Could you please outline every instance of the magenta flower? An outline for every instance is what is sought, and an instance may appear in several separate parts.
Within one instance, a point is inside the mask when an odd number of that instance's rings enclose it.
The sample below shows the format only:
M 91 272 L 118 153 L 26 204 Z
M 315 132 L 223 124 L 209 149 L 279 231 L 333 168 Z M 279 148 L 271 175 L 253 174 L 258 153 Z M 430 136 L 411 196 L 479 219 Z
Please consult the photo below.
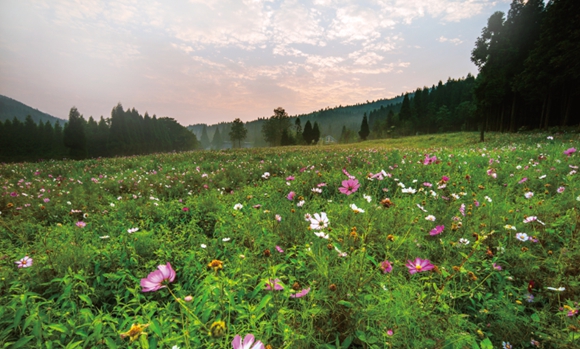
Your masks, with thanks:
M 357 191 L 360 186 L 360 185 L 357 179 L 350 179 L 342 181 L 342 187 L 339 188 L 339 191 L 344 194 L 349 195 Z
M 159 265 L 157 270 L 152 272 L 145 278 L 141 279 L 140 284 L 142 287 L 142 292 L 147 292 L 156 291 L 162 288 L 168 287 L 163 283 L 170 283 L 174 281 L 176 275 L 169 262 L 165 265 Z
M 576 152 L 576 149 L 574 148 L 570 148 L 568 149 L 563 152 L 565 156 L 566 155 L 569 156 Z
M 243 342 L 240 335 L 236 335 L 232 342 L 232 345 L 233 349 L 266 349 L 261 341 L 257 341 L 254 345 L 255 338 L 253 334 L 248 334 L 244 337 Z
M 417 257 L 414 262 L 408 259 L 408 263 L 406 265 L 409 270 L 410 274 L 414 274 L 418 272 L 427 271 L 433 269 L 435 266 L 427 259 L 423 260 Z
M 384 261 L 380 263 L 380 267 L 385 274 L 388 273 L 392 272 L 393 267 L 392 267 L 391 263 L 387 260 Z
M 423 162 L 424 165 L 428 165 L 436 162 L 437 161 L 437 157 L 435 155 L 431 157 L 429 155 L 425 155 L 425 158 Z
M 442 176 L 441 180 L 444 182 L 450 181 L 448 180 L 451 179 L 447 176 Z
M 32 266 L 33 262 L 33 259 L 27 256 L 24 257 L 18 261 L 15 262 L 18 268 L 26 268 Z
M 279 246 L 275 246 L 276 250 L 280 253 L 284 253 L 284 250 Z
M 430 235 L 432 236 L 437 235 L 443 232 L 445 227 L 444 225 L 439 225 L 430 231 Z
M 305 288 L 307 289 L 304 289 L 299 292 L 290 295 L 291 298 L 300 298 L 306 295 L 310 292 L 310 288 Z
M 78 221 L 75 225 L 80 228 L 84 228 L 86 225 L 87 224 L 83 221 Z
M 496 270 L 500 271 L 502 270 L 502 266 L 496 263 L 492 263 L 493 268 Z
M 287 195 L 287 199 L 291 201 L 293 201 L 295 196 L 296 195 L 294 191 L 292 191 Z
M 188 212 L 189 210 L 189 208 L 187 207 L 183 207 L 182 210 L 184 212 Z
M 296 178 L 293 176 L 288 176 L 286 179 L 286 181 L 292 181 Z
M 277 278 L 275 279 L 269 279 L 268 283 L 266 285 L 266 290 L 272 290 L 279 291 L 284 289 L 284 287 L 278 282 L 282 281 Z

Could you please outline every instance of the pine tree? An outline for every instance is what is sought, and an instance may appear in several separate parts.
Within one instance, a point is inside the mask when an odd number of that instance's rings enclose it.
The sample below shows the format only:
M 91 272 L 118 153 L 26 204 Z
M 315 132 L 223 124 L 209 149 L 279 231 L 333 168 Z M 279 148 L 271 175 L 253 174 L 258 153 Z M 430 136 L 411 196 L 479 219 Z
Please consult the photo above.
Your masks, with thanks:
M 219 130 L 219 126 L 218 126 L 213 136 L 212 143 L 212 148 L 218 150 L 220 150 L 221 149 L 223 145 L 223 141 Z
M 204 123 L 200 140 L 202 149 L 207 149 L 209 146 L 210 148 L 211 143 L 208 136 L 207 131 L 207 127 Z
M 370 131 L 367 119 L 366 113 L 364 113 L 363 119 L 361 125 L 360 131 L 358 133 L 361 140 L 365 141 L 369 135 L 370 133 Z
M 304 130 L 302 134 L 302 136 L 306 145 L 308 145 L 312 144 L 313 138 L 314 140 L 313 133 L 312 125 L 310 121 L 309 119 L 305 125 Z
M 316 122 L 315 121 L 312 131 L 312 143 L 314 144 L 318 144 L 321 134 L 318 123 Z
M 232 143 L 232 147 L 235 147 L 235 142 L 237 139 L 238 143 L 238 147 L 241 148 L 241 143 L 245 138 L 246 140 L 248 130 L 245 127 L 243 122 L 238 118 L 236 118 L 233 122 L 230 129 L 229 136 Z
M 81 159 L 87 157 L 87 143 L 84 125 L 86 122 L 82 116 L 78 111 L 76 107 L 72 107 L 69 113 L 69 120 L 64 129 L 64 144 L 69 150 L 70 157 L 74 159 Z

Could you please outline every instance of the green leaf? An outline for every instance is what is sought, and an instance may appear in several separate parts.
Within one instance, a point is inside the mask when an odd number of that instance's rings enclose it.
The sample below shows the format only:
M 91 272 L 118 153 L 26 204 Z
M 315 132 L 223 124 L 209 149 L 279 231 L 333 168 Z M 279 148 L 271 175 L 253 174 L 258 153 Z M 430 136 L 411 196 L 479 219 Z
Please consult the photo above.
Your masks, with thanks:
M 117 349 L 118 347 L 114 340 L 108 337 L 106 338 L 105 339 L 105 343 L 109 349 Z
M 78 342 L 70 343 L 64 348 L 67 349 L 71 349 L 78 348 L 83 341 L 76 341 Z
M 90 306 L 92 306 L 92 302 L 90 298 L 86 295 L 85 294 L 81 294 L 80 296 L 79 294 L 79 298 Z
M 350 302 L 343 300 L 341 300 L 337 302 L 340 305 L 342 305 L 348 308 L 352 308 L 353 306 L 354 305 Z
M 49 324 L 48 327 L 54 330 L 58 331 L 62 333 L 67 333 L 68 331 L 68 330 L 64 325 L 60 324 Z
M 538 314 L 536 313 L 535 313 L 531 315 L 531 319 L 535 322 L 539 322 L 538 323 L 540 322 L 540 318 Z
M 28 342 L 34 338 L 34 336 L 28 336 L 21 338 L 10 348 L 21 348 L 25 346 Z
M 344 349 L 348 349 L 354 338 L 353 336 L 350 336 L 346 338 L 341 345 L 341 348 Z
M 493 345 L 489 338 L 485 338 L 480 344 L 481 349 L 493 349 Z

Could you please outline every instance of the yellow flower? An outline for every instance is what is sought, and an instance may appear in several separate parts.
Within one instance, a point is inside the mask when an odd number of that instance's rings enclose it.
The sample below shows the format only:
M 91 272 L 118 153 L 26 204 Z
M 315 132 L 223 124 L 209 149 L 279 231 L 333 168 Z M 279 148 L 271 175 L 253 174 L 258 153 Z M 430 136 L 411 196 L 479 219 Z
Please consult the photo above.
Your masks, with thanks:
M 212 337 L 217 338 L 221 337 L 223 336 L 225 332 L 226 326 L 224 321 L 215 321 L 210 327 L 210 333 Z
M 148 335 L 142 331 L 150 325 L 148 324 L 133 324 L 130 329 L 130 330 L 120 335 L 122 339 L 127 338 L 125 337 L 130 337 L 130 341 L 132 342 L 136 340 L 142 335 Z
M 219 260 L 215 259 L 208 264 L 208 267 L 214 269 L 215 273 L 216 272 L 219 270 L 223 269 L 223 262 Z

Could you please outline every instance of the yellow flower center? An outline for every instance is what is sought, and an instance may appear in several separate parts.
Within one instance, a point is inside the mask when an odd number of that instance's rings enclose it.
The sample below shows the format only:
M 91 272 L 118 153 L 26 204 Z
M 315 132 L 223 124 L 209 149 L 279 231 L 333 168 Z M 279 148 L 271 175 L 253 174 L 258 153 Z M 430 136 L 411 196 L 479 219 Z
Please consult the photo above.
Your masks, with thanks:
M 416 266 L 416 270 L 419 271 L 421 271 L 422 267 L 421 265 L 417 264 Z

